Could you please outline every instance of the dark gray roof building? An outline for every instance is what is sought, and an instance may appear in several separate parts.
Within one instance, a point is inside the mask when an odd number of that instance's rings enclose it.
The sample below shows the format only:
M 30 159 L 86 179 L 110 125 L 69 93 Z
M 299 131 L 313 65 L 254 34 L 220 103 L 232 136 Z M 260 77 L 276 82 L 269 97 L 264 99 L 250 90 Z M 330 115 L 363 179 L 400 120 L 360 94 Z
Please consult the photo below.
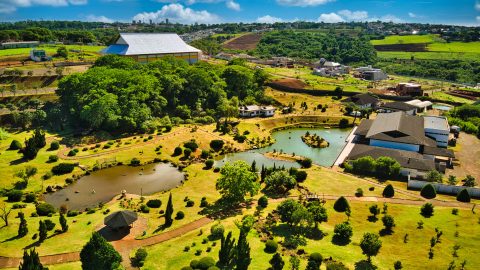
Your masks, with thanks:
M 371 104 L 374 105 L 375 105 L 379 103 L 379 99 L 367 93 L 363 93 L 365 94 L 358 94 L 347 98 L 342 101 L 347 103 L 351 102 L 359 106 Z
M 127 210 L 121 210 L 123 211 L 118 211 L 111 214 L 106 217 L 105 216 L 104 223 L 105 225 L 111 228 L 116 229 L 130 226 L 130 225 L 138 219 L 138 215 L 135 212 Z
M 414 106 L 400 101 L 394 101 L 396 102 L 392 102 L 386 103 L 380 106 L 381 109 L 385 109 L 389 110 L 398 111 L 408 112 L 409 111 L 415 110 L 418 108 Z

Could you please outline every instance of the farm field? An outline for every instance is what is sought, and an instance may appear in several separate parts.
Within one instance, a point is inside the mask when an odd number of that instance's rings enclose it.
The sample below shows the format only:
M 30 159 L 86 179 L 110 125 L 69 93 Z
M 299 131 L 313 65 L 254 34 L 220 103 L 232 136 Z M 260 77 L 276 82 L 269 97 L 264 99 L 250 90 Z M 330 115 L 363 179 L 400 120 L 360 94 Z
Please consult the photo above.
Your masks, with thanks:
M 441 51 L 421 52 L 404 52 L 394 51 L 396 52 L 388 51 L 378 51 L 377 54 L 379 58 L 386 59 L 403 59 L 408 60 L 412 59 L 427 60 L 460 60 L 469 61 L 476 60 L 476 61 L 480 60 L 480 53 L 458 52 L 446 52 Z
M 84 46 L 76 45 L 42 45 L 35 48 L 27 48 L 5 49 L 0 49 L 0 57 L 3 56 L 27 55 L 29 55 L 31 50 L 34 49 L 41 49 L 45 50 L 47 54 L 51 56 L 51 55 L 55 54 L 58 47 L 64 46 L 69 50 L 81 50 L 85 52 L 92 53 L 100 53 L 98 52 L 106 47 L 104 46 L 94 46 L 82 45 Z
M 431 43 L 442 40 L 437 36 L 435 35 L 401 35 L 403 36 L 397 35 L 391 35 L 393 36 L 388 36 L 383 39 L 377 40 L 371 40 L 371 44 L 374 45 L 383 45 L 404 44 L 428 43 Z
M 256 47 L 262 36 L 259 34 L 248 33 L 235 38 L 228 41 L 223 45 L 224 48 L 234 50 L 254 50 Z

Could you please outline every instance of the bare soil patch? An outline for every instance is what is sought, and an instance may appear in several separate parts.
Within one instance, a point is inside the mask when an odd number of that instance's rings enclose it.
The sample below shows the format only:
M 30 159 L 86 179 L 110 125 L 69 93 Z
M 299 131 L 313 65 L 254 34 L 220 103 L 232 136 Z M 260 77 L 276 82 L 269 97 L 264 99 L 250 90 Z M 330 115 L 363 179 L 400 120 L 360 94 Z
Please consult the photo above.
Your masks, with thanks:
M 401 44 L 381 45 L 374 45 L 374 48 L 378 51 L 393 51 L 414 52 L 424 52 L 428 51 L 427 48 L 428 43 L 420 43 L 416 44 Z
M 223 46 L 228 49 L 239 50 L 254 50 L 256 47 L 262 36 L 261 34 L 247 34 L 234 39 L 228 42 Z
M 302 81 L 297 79 L 285 78 L 286 79 L 281 79 L 274 81 L 273 81 L 269 84 L 272 86 L 276 86 L 281 89 L 285 88 L 298 89 L 306 89 L 308 86 L 309 85 Z

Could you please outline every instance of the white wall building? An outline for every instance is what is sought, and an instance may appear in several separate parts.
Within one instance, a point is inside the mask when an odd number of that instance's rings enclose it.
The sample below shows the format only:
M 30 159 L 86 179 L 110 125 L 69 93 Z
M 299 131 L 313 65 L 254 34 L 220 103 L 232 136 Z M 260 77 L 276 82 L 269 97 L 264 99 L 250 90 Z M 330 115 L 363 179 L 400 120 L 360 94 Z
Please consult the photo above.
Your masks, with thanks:
M 433 139 L 437 142 L 437 146 L 442 147 L 447 147 L 449 138 L 450 128 L 448 121 L 446 117 L 438 116 L 424 116 L 424 125 L 425 135 Z
M 247 105 L 239 107 L 239 115 L 242 117 L 270 117 L 274 116 L 276 109 L 275 107 L 271 106 L 266 106 L 250 105 Z

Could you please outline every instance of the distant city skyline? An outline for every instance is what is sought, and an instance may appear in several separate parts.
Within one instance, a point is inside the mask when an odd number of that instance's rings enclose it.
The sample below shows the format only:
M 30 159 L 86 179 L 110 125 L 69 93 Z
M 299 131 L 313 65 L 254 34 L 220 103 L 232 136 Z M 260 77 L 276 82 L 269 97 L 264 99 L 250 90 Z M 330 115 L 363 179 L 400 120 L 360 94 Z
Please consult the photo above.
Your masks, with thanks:
M 256 1 L 246 0 L 0 0 L 0 21 L 43 20 L 70 20 L 112 22 L 118 21 L 129 22 L 133 20 L 160 22 L 168 18 L 170 22 L 189 24 L 197 23 L 252 22 L 271 23 L 275 22 L 310 21 L 330 23 L 356 21 L 384 21 L 418 23 L 447 24 L 474 26 L 480 26 L 480 0 L 460 0 L 456 1 L 446 0 L 394 0 L 390 1 L 368 0 L 260 0 Z

